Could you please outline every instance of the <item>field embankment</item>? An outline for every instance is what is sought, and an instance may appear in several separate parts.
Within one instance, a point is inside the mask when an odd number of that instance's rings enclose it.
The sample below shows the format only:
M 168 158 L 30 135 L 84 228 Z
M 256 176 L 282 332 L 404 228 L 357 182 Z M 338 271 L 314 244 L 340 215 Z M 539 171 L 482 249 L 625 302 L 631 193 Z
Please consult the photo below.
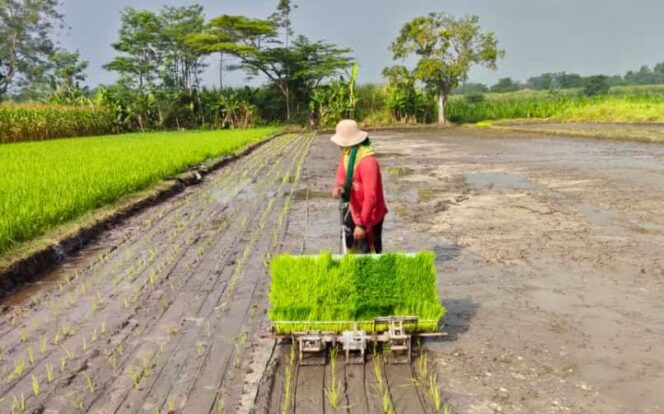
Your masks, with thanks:
M 114 115 L 108 110 L 92 106 L 74 106 L 31 104 L 1 104 L 0 109 L 0 143 L 8 143 L 28 141 L 37 141 L 57 138 L 86 136 L 106 134 L 113 132 L 115 121 Z
M 0 157 L 4 171 L 0 179 L 0 255 L 27 241 L 45 234 L 50 230 L 95 209 L 116 201 L 127 195 L 146 189 L 168 176 L 176 174 L 193 165 L 202 163 L 209 159 L 231 154 L 274 133 L 274 129 L 265 129 L 176 133 L 145 133 L 0 145 Z

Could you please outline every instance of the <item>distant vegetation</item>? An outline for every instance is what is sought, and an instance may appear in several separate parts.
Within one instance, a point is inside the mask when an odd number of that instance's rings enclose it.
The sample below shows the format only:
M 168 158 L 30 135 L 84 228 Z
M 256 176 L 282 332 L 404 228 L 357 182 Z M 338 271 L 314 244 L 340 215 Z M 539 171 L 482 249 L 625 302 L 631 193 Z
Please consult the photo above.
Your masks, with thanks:
M 397 63 L 384 69 L 384 83 L 357 86 L 358 69 L 350 48 L 298 35 L 291 21 L 296 8 L 289 0 L 275 0 L 276 10 L 262 19 L 228 14 L 206 19 L 203 6 L 163 7 L 157 10 L 123 9 L 117 39 L 112 45 L 116 55 L 104 67 L 118 75 L 117 81 L 108 85 L 85 86 L 88 63 L 77 52 L 58 48 L 53 40 L 63 20 L 58 0 L 13 0 L 5 3 L 6 12 L 0 13 L 0 100 L 30 103 L 26 106 L 0 106 L 0 142 L 7 142 L 125 131 L 238 128 L 289 123 L 321 128 L 332 127 L 340 118 L 351 117 L 372 125 L 444 122 L 446 117 L 455 122 L 536 116 L 607 120 L 658 120 L 651 108 L 659 108 L 660 90 L 646 85 L 664 85 L 664 62 L 618 75 L 583 76 L 568 72 L 546 73 L 521 81 L 506 77 L 491 85 L 469 82 L 468 72 L 475 64 L 495 69 L 504 53 L 494 33 L 482 30 L 476 15 L 460 18 L 437 12 L 406 21 L 391 43 L 384 41 Z M 219 84 L 223 85 L 226 72 L 239 69 L 249 77 L 261 77 L 266 81 L 262 87 L 206 88 L 200 78 L 207 65 L 220 63 Z M 590 98 L 615 95 L 631 96 L 628 100 Z M 410 56 L 416 59 L 414 67 L 407 67 L 402 60 Z M 505 99 L 495 99 L 492 94 L 506 94 Z M 573 112 L 572 108 L 584 108 L 583 114 Z
M 111 111 L 101 107 L 45 104 L 0 104 L 0 143 L 18 142 L 32 140 L 42 140 L 60 137 L 70 137 L 113 133 L 115 126 L 115 119 Z

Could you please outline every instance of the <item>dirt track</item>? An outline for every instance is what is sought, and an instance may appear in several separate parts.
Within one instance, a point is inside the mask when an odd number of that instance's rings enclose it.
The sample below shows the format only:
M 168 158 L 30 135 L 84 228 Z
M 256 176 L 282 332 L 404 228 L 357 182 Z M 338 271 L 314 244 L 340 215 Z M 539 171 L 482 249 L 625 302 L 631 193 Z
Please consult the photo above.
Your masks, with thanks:
M 424 344 L 432 370 L 437 370 L 441 392 L 457 413 L 532 412 L 615 413 L 633 412 L 658 413 L 664 409 L 664 312 L 664 261 L 660 254 L 664 241 L 664 146 L 559 138 L 508 138 L 498 133 L 457 129 L 441 131 L 384 132 L 372 134 L 383 168 L 391 211 L 385 232 L 387 250 L 434 249 L 437 253 L 441 295 L 448 310 L 448 339 Z M 1 369 L 0 412 L 10 412 L 13 400 L 25 396 L 26 412 L 168 412 L 172 407 L 183 413 L 249 412 L 258 391 L 256 412 L 334 412 L 322 391 L 332 383 L 331 367 L 292 367 L 294 388 L 284 406 L 290 346 L 276 345 L 269 336 L 266 316 L 268 281 L 265 264 L 273 251 L 310 252 L 338 249 L 336 203 L 326 197 L 339 151 L 323 135 L 312 142 L 309 136 L 277 138 L 246 158 L 207 177 L 203 184 L 136 216 L 103 237 L 36 285 L 6 300 L 0 324 Z M 383 365 L 379 358 L 362 367 L 337 365 L 336 378 L 341 386 L 341 410 L 352 413 L 383 412 L 383 394 L 396 412 L 434 412 L 424 385 L 417 386 L 417 366 Z M 32 375 L 41 383 L 37 398 L 33 394 Z

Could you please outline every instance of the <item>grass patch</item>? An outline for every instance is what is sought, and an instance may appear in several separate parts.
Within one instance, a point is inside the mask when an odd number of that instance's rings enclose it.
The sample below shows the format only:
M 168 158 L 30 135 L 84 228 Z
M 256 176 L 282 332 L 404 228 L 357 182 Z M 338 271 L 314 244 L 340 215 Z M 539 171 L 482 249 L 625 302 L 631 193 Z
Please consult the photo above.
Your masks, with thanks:
M 454 97 L 450 102 L 447 115 L 450 120 L 457 123 L 475 123 L 480 122 L 482 126 L 491 125 L 482 121 L 513 119 L 544 119 L 565 122 L 612 122 L 635 123 L 664 123 L 664 95 L 658 94 L 646 94 L 640 95 L 618 94 L 593 97 L 585 97 L 571 92 L 565 93 L 550 94 L 539 91 L 523 91 L 514 93 L 502 94 L 489 94 L 483 102 L 469 102 L 460 97 Z
M 279 255 L 271 263 L 272 283 L 270 297 L 272 306 L 269 315 L 279 333 L 316 329 L 339 331 L 350 328 L 353 321 L 364 322 L 361 327 L 368 330 L 372 328 L 370 321 L 380 316 L 418 316 L 420 320 L 416 329 L 423 331 L 435 331 L 444 313 L 437 291 L 437 277 L 434 264 L 434 255 L 430 251 L 413 255 L 395 253 L 380 255 L 358 255 L 332 256 L 329 252 L 316 256 L 303 256 Z
M 118 200 L 129 194 L 147 189 L 164 178 L 181 172 L 189 166 L 201 163 L 209 159 L 233 153 L 272 134 L 275 129 L 265 129 L 176 133 L 145 133 L 0 145 L 0 163 L 4 167 L 0 180 L 0 254 L 5 252 L 91 211 Z

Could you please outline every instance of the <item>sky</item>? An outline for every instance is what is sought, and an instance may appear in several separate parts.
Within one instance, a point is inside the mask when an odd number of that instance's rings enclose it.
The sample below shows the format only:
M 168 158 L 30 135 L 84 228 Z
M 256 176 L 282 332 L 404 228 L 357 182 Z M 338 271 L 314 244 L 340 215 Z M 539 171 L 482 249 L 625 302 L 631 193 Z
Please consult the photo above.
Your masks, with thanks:
M 293 18 L 295 31 L 315 40 L 325 40 L 353 50 L 352 54 L 360 66 L 359 83 L 381 82 L 383 68 L 393 63 L 388 47 L 397 35 L 401 26 L 410 19 L 436 10 L 457 16 L 478 15 L 483 29 L 495 32 L 500 47 L 506 50 L 506 55 L 499 63 L 496 71 L 480 68 L 472 69 L 469 81 L 493 84 L 498 78 L 509 77 L 522 81 L 541 73 L 566 71 L 585 75 L 598 74 L 621 74 L 646 64 L 650 66 L 664 60 L 664 0 L 361 0 L 293 0 L 297 6 Z M 63 11 L 68 28 L 59 35 L 59 46 L 80 51 L 82 58 L 90 61 L 87 84 L 111 83 L 115 78 L 114 74 L 106 71 L 101 67 L 117 55 L 110 45 L 117 39 L 121 11 L 126 7 L 156 10 L 165 5 L 175 6 L 201 4 L 209 18 L 222 14 L 240 14 L 256 18 L 266 17 L 275 10 L 277 0 L 64 0 Z M 209 86 L 218 85 L 218 61 L 210 60 L 208 69 L 203 76 L 203 83 Z M 257 84 L 258 80 L 248 81 L 242 73 L 225 75 L 224 82 L 229 85 Z

